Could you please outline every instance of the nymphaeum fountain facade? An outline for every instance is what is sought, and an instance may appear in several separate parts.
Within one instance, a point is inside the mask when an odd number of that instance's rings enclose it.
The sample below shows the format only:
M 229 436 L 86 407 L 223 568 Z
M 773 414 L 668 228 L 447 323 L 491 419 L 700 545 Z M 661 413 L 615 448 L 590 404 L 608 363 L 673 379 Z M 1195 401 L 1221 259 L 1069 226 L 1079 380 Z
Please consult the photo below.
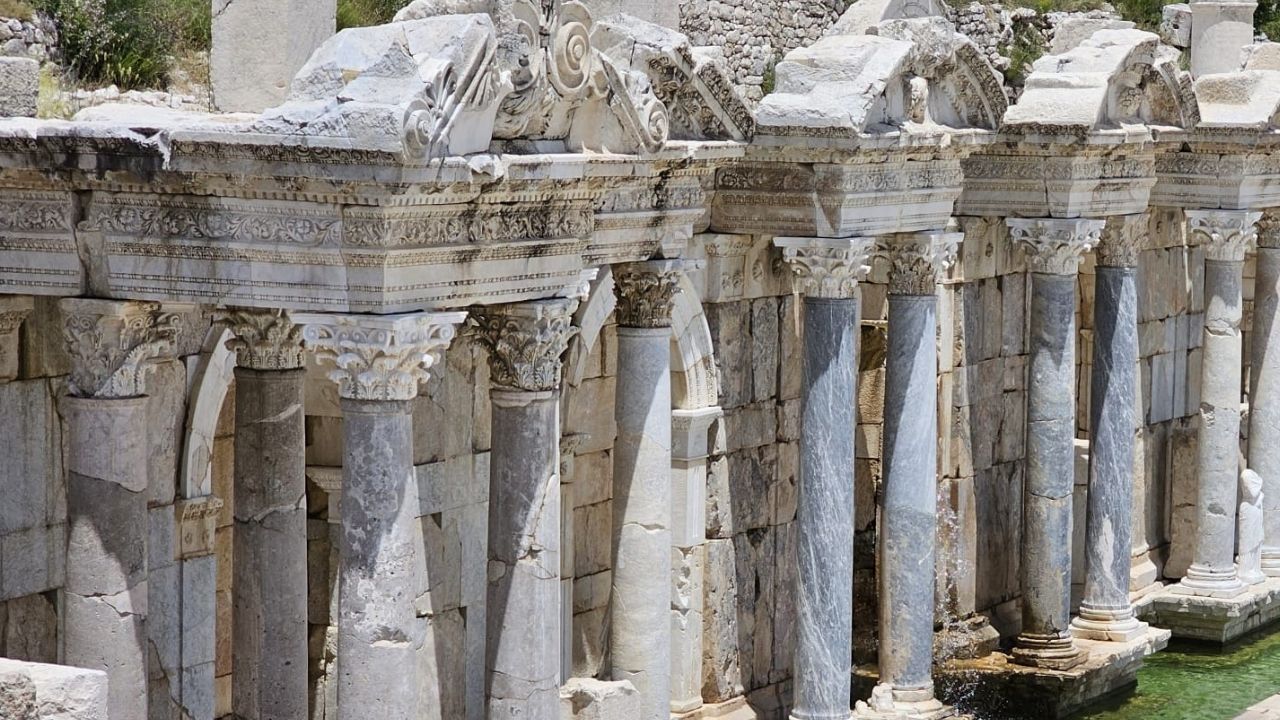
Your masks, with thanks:
M 1029 695 L 1059 712 L 1130 681 L 1143 658 L 1173 633 L 1225 641 L 1280 614 L 1280 430 L 1273 332 L 1280 273 L 1280 69 L 1272 46 L 1257 47 L 1239 71 L 1192 80 L 1154 34 L 1103 30 L 1063 54 L 1039 59 L 1016 105 L 977 48 L 940 17 L 852 19 L 777 65 L 775 91 L 753 109 L 736 95 L 715 54 L 664 28 L 623 15 L 596 19 L 578 2 L 419 2 L 389 25 L 341 32 L 323 44 L 297 75 L 287 102 L 260 115 L 101 122 L 0 122 L 0 401 L 10 441 L 0 539 L 0 594 L 11 625 L 6 655 L 100 671 L 67 680 L 38 676 L 36 694 L 89 682 L 110 718 L 411 718 L 947 717 L 955 678 Z

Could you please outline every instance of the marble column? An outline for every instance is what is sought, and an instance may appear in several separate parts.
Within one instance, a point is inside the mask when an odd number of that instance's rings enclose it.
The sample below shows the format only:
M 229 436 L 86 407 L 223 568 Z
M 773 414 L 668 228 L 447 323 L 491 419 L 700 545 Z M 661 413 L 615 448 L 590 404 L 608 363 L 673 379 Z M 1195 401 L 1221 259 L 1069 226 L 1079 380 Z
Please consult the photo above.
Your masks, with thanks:
M 880 240 L 878 251 L 889 263 L 888 329 L 883 453 L 884 459 L 884 486 L 879 528 L 879 684 L 869 704 L 858 703 L 858 718 L 942 718 L 955 713 L 935 698 L 932 678 L 936 542 L 937 536 L 937 300 L 935 288 L 938 275 L 953 263 L 963 235 L 958 233 L 893 235 Z
M 1012 652 L 1016 663 L 1064 671 L 1081 663 L 1087 657 L 1076 645 L 1069 629 L 1071 592 L 1075 415 L 1076 282 L 1081 257 L 1097 243 L 1105 221 L 1078 219 L 1009 219 L 1012 240 L 1025 248 L 1030 275 L 1030 357 L 1028 375 L 1026 466 L 1023 494 L 1021 562 L 1022 586 L 1022 626 Z
M 1280 316 L 1276 315 L 1280 302 L 1280 214 L 1272 210 L 1266 214 L 1259 224 L 1250 368 L 1249 456 L 1247 465 L 1263 479 L 1264 533 L 1262 552 L 1262 572 L 1269 576 L 1280 577 Z
M 1093 354 L 1090 393 L 1090 448 L 1086 527 L 1084 597 L 1071 627 L 1074 637 L 1121 642 L 1131 641 L 1144 634 L 1145 625 L 1137 620 L 1129 596 L 1132 538 L 1135 440 L 1140 423 L 1136 408 L 1139 347 L 1138 338 L 1136 275 L 1139 255 L 1148 229 L 1148 216 L 1141 214 L 1108 218 L 1098 246 L 1095 279 Z
M 172 351 L 177 329 L 158 304 L 86 299 L 67 299 L 60 302 L 66 320 L 65 333 L 71 364 L 68 393 L 60 405 L 68 430 L 67 505 L 69 523 L 64 600 L 64 662 L 72 666 L 105 671 L 108 677 L 108 710 L 111 718 L 148 718 L 148 662 L 146 629 L 148 518 L 147 502 L 149 450 L 145 380 L 154 358 Z
M 233 621 L 232 648 L 236 668 L 232 685 L 233 713 L 242 720 L 306 720 L 308 700 L 307 547 L 305 481 L 304 368 L 301 330 L 285 312 L 246 309 L 227 312 L 222 318 L 234 336 L 227 344 L 236 354 L 235 384 Z
M 640 694 L 642 711 L 637 720 L 664 720 L 669 717 L 671 652 L 670 618 L 671 596 L 669 580 L 671 543 L 671 395 L 670 372 L 671 313 L 680 273 L 679 261 L 654 261 L 615 266 L 614 276 L 618 302 L 616 315 L 618 351 L 615 410 L 617 432 L 613 454 L 613 556 L 609 632 L 611 679 L 632 682 Z
M 553 299 L 482 308 L 475 312 L 476 337 L 489 351 L 492 439 L 489 491 L 486 681 L 487 717 L 556 720 L 560 717 L 561 648 L 560 548 L 561 516 L 559 403 L 562 378 L 562 357 L 575 330 L 571 322 L 577 300 Z
M 797 570 L 794 678 L 793 720 L 847 720 L 850 714 L 853 603 L 854 453 L 859 305 L 856 283 L 866 276 L 873 238 L 776 238 L 775 243 L 794 272 L 795 288 L 803 293 L 804 352 L 799 484 L 797 494 Z
M 343 416 L 344 450 L 337 662 L 339 720 L 362 720 L 373 717 L 389 720 L 417 720 L 421 668 L 418 659 L 425 642 L 427 620 L 419 617 L 414 603 L 428 588 L 416 479 L 413 463 L 412 401 L 441 358 L 466 313 L 415 313 L 391 316 L 296 315 L 294 321 L 304 326 L 304 340 L 320 359 L 335 366 L 328 376 L 337 383 Z
M 1259 213 L 1233 210 L 1187 211 L 1188 229 L 1205 250 L 1205 306 L 1197 467 L 1196 536 L 1192 563 L 1183 579 L 1171 589 L 1173 593 L 1209 597 L 1233 597 L 1247 591 L 1237 574 L 1235 558 L 1237 503 L 1240 477 L 1239 457 L 1240 415 L 1243 352 L 1240 328 L 1242 316 L 1242 271 L 1246 253 L 1255 245 Z

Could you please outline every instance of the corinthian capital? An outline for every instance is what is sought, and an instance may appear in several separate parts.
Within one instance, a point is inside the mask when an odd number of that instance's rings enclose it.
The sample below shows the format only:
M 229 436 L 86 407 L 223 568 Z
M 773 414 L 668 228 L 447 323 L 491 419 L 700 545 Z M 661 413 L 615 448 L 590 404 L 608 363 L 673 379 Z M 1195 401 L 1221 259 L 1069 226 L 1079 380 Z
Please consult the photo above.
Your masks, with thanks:
M 347 399 L 384 401 L 411 400 L 417 396 L 420 384 L 425 382 L 456 334 L 456 327 L 466 319 L 466 312 L 448 313 L 419 313 L 385 316 L 301 314 L 295 316 L 294 321 L 303 327 L 303 339 L 321 360 L 334 365 L 328 377 L 338 385 L 340 397 Z
M 1149 216 L 1145 213 L 1139 214 L 1107 217 L 1097 248 L 1097 260 L 1099 265 L 1109 267 L 1130 268 L 1137 267 L 1143 243 L 1149 231 Z
M 1265 212 L 1257 223 L 1258 231 L 1257 243 L 1260 248 L 1280 249 L 1280 213 L 1275 210 L 1270 210 Z
M 1255 247 L 1258 235 L 1256 226 L 1262 214 L 1258 212 L 1238 210 L 1190 210 L 1186 212 L 1188 227 L 1193 239 L 1203 245 L 1206 260 L 1229 262 L 1242 262 L 1247 252 Z
M 774 240 L 775 245 L 783 250 L 783 257 L 792 270 L 802 293 L 810 297 L 838 299 L 853 297 L 858 282 L 865 278 L 870 269 L 869 260 L 875 244 L 874 238 L 846 238 L 842 239 L 781 237 Z
M 1023 247 L 1027 255 L 1029 271 L 1036 273 L 1058 275 L 1075 275 L 1078 271 L 1080 262 L 1085 254 L 1098 244 L 1105 222 L 1104 220 L 1081 219 L 1054 219 L 1050 218 L 1028 219 L 1012 218 L 1007 221 L 1010 228 L 1012 240 Z
M 301 326 L 297 325 L 285 310 L 233 309 L 220 314 L 219 319 L 225 323 L 235 336 L 227 342 L 227 347 L 236 353 L 238 366 L 258 370 L 286 370 L 304 367 L 304 355 Z
M 561 382 L 562 356 L 577 329 L 572 326 L 572 314 L 578 304 L 576 300 L 554 299 L 479 308 L 473 312 L 471 321 L 478 339 L 489 351 L 491 382 L 495 387 L 528 392 L 557 391 Z
M 886 259 L 889 264 L 889 293 L 901 295 L 934 295 L 937 278 L 955 262 L 959 247 L 963 239 L 963 233 L 951 233 L 939 232 L 889 235 L 878 239 L 875 251 L 877 255 Z
M 65 319 L 65 336 L 71 361 L 69 391 L 74 397 L 116 399 L 137 397 L 145 394 L 145 377 L 153 365 L 149 361 L 172 351 L 181 323 L 180 316 L 162 313 L 159 303 L 82 299 L 65 299 L 59 302 Z
M 624 327 L 641 328 L 661 328 L 670 326 L 675 294 L 679 291 L 681 265 L 680 261 L 665 260 L 630 263 L 616 266 L 613 271 L 618 301 L 617 312 L 619 324 Z

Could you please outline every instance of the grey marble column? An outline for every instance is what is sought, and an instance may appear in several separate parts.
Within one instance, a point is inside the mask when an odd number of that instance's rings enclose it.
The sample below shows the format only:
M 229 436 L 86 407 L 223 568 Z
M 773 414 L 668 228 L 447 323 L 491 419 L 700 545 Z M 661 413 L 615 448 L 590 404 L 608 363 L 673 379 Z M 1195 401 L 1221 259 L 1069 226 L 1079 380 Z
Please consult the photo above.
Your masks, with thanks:
M 937 298 L 934 292 L 938 275 L 954 262 L 963 235 L 958 233 L 893 235 L 880 240 L 878 251 L 889 263 L 888 331 L 883 452 L 884 481 L 879 530 L 879 684 L 869 703 L 858 703 L 857 718 L 943 718 L 955 713 L 935 698 L 932 679 L 936 542 L 937 538 Z
M 856 284 L 869 270 L 867 263 L 874 241 L 870 238 L 827 239 L 813 238 L 775 238 L 793 272 L 798 290 L 803 293 L 804 352 L 799 484 L 797 494 L 797 575 L 793 706 L 789 716 L 794 720 L 847 720 L 851 713 L 853 531 L 854 523 L 854 454 L 859 306 Z
M 1031 277 L 1030 324 L 1030 357 L 1028 373 L 1026 472 L 1023 497 L 1021 563 L 1022 585 L 1022 628 L 1014 643 L 1013 660 L 1021 664 L 1059 670 L 1071 669 L 1085 659 L 1069 631 L 1071 590 L 1075 415 L 1075 309 L 1077 273 L 1081 257 L 1097 243 L 1104 224 L 1102 220 L 1010 219 L 1011 239 L 1025 248 Z
M 1280 216 L 1273 211 L 1266 214 L 1259 224 L 1251 350 L 1249 434 L 1248 466 L 1263 478 L 1264 532 L 1262 555 L 1262 570 L 1267 576 L 1280 577 L 1280 316 L 1276 315 L 1280 302 Z
M 1210 211 L 1187 211 L 1188 229 L 1205 249 L 1205 308 L 1197 469 L 1196 538 L 1192 563 L 1183 579 L 1171 589 L 1173 593 L 1212 597 L 1233 597 L 1247 591 L 1237 574 L 1235 563 L 1236 522 L 1239 474 L 1240 411 L 1243 355 L 1240 328 L 1242 313 L 1242 271 L 1246 252 L 1256 244 L 1256 223 L 1261 213 L 1242 211 L 1218 210 Z
M 1093 356 L 1090 395 L 1090 450 L 1085 549 L 1085 585 L 1083 601 L 1071 626 L 1074 636 L 1088 639 L 1127 642 L 1143 635 L 1146 626 L 1137 620 L 1129 596 L 1133 505 L 1135 436 L 1140 423 L 1136 412 L 1138 344 L 1136 273 L 1141 245 L 1147 233 L 1148 217 L 1144 214 L 1108 218 L 1098 249 L 1095 282 Z
M 65 333 L 72 364 L 67 396 L 61 406 L 68 427 L 68 536 L 63 633 L 64 661 L 68 665 L 103 671 L 108 675 L 108 710 L 111 718 L 148 718 L 146 607 L 148 526 L 147 498 L 149 449 L 145 379 L 152 359 L 172 349 L 176 332 L 157 304 L 69 298 L 60 302 L 66 320 Z
M 234 533 L 232 649 L 236 667 L 232 684 L 233 713 L 242 720 L 306 720 L 308 703 L 307 544 L 305 481 L 304 369 L 301 331 L 284 312 L 257 310 L 233 310 L 222 317 L 235 336 L 227 345 L 236 352 L 235 388 Z
M 563 355 L 574 332 L 571 316 L 578 302 L 555 299 L 484 308 L 475 312 L 476 336 L 489 352 L 492 411 L 492 442 L 489 498 L 486 680 L 488 717 L 556 720 L 560 717 L 559 691 L 561 671 L 560 552 L 561 513 L 559 405 Z
M 338 384 L 344 427 L 344 455 L 339 587 L 338 649 L 338 720 L 364 720 L 375 717 L 390 720 L 417 720 L 421 669 L 418 660 L 426 638 L 426 620 L 419 617 L 414 603 L 428 588 L 413 457 L 412 401 L 452 339 L 466 313 L 417 313 L 397 316 L 349 316 L 297 315 L 294 321 L 303 326 L 305 342 L 323 360 L 336 366 L 329 376 Z
M 632 681 L 641 696 L 642 714 L 638 720 L 653 720 L 669 718 L 671 651 L 670 617 L 671 487 L 671 396 L 670 373 L 671 314 L 674 294 L 678 291 L 679 262 L 655 261 L 616 266 L 618 364 L 615 412 L 617 431 L 613 454 L 613 561 L 609 630 L 611 679 Z

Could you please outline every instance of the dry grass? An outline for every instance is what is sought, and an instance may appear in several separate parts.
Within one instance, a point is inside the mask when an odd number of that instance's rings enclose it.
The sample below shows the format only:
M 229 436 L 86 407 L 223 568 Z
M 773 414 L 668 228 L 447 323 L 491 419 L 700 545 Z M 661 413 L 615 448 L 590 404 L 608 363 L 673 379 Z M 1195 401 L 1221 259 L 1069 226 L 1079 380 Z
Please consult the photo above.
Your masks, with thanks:
M 26 22 L 32 18 L 34 11 L 32 7 L 22 0 L 0 0 L 0 17 L 11 18 L 15 18 Z

